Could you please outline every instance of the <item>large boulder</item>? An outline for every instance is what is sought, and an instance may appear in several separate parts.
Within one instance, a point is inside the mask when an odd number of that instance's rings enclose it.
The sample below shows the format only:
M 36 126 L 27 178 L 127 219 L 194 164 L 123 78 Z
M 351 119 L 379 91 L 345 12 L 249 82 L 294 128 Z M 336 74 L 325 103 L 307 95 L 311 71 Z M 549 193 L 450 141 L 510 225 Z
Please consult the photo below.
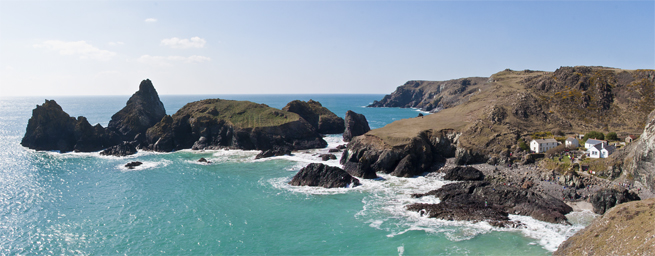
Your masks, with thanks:
M 81 116 L 77 118 L 70 117 L 54 100 L 46 100 L 44 104 L 36 107 L 33 111 L 32 116 L 29 120 L 26 131 L 20 145 L 37 150 L 58 150 L 62 152 L 76 151 L 77 152 L 91 152 L 100 150 L 104 148 L 118 144 L 119 140 L 115 134 L 106 131 L 103 127 L 98 124 L 94 126 L 90 125 L 87 119 Z
M 252 102 L 216 99 L 207 99 L 186 104 L 172 116 L 164 116 L 161 121 L 146 131 L 146 148 L 158 151 L 168 152 L 173 150 L 188 149 L 213 149 L 228 148 L 265 151 L 270 149 L 281 148 L 295 150 L 326 147 L 327 144 L 311 125 L 297 114 L 276 109 L 263 104 L 257 104 Z
M 448 214 L 458 214 L 451 219 L 463 220 L 479 220 L 488 218 L 492 221 L 498 221 L 505 220 L 507 214 L 515 214 L 529 216 L 535 219 L 553 223 L 568 224 L 565 214 L 572 212 L 572 208 L 560 200 L 550 196 L 537 193 L 533 191 L 485 181 L 466 181 L 444 185 L 439 189 L 423 194 L 414 194 L 413 197 L 420 197 L 434 195 L 442 201 L 438 204 L 417 204 L 406 206 L 409 210 L 427 212 L 430 216 L 442 218 Z M 454 206 L 458 207 L 453 210 L 440 210 L 448 213 L 431 213 L 436 209 L 453 209 Z M 484 208 L 492 208 L 486 212 Z
M 296 186 L 320 186 L 326 188 L 332 188 L 354 186 L 360 185 L 359 180 L 355 178 L 340 168 L 325 165 L 318 163 L 312 163 L 300 170 L 289 183 L 290 184 Z
M 164 106 L 160 100 L 158 94 L 150 80 L 146 79 L 141 82 L 138 91 L 132 95 L 127 102 L 125 107 L 113 115 L 108 125 L 107 129 L 115 132 L 121 136 L 122 140 L 127 141 L 132 141 L 139 134 L 145 134 L 148 129 L 158 123 L 166 114 Z
M 318 101 L 310 100 L 306 102 L 298 100 L 295 100 L 288 103 L 282 110 L 292 112 L 298 114 L 316 129 L 320 134 L 334 134 L 343 133 L 345 128 L 344 119 L 339 117 L 328 109 L 324 107 Z
M 350 110 L 348 110 L 345 116 L 345 130 L 343 136 L 344 141 L 349 142 L 354 137 L 365 134 L 366 132 L 370 131 L 369 125 L 364 115 L 356 113 Z
M 446 171 L 444 178 L 446 180 L 463 181 L 467 181 L 484 180 L 484 174 L 476 168 L 470 167 L 465 167 L 457 166 Z
M 606 211 L 615 206 L 622 203 L 638 200 L 641 198 L 635 193 L 624 189 L 623 190 L 609 189 L 602 189 L 599 190 L 591 196 L 590 201 L 592 204 L 595 213 L 600 214 L 604 214 Z

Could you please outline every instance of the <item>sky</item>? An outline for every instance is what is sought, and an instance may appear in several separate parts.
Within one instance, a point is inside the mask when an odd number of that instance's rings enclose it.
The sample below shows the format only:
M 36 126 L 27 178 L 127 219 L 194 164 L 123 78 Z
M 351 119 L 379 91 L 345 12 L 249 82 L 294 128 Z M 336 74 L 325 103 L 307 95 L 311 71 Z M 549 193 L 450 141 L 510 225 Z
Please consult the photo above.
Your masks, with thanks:
M 136 91 L 141 80 L 149 78 L 161 95 L 183 94 L 388 94 L 409 80 L 445 80 L 476 76 L 487 77 L 506 68 L 554 71 L 561 66 L 591 65 L 631 69 L 655 69 L 655 1 L 22 1 L 0 1 L 0 96 L 119 95 L 130 95 Z

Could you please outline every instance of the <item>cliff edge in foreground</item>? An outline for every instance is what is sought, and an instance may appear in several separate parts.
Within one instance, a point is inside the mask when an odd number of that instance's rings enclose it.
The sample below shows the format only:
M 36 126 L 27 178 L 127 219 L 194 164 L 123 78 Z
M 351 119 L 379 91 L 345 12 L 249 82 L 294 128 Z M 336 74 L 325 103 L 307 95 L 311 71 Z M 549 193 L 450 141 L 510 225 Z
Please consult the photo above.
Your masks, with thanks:
M 561 244 L 558 249 L 553 255 L 653 255 L 655 247 L 655 225 L 652 223 L 655 218 L 655 197 L 647 200 L 628 202 L 617 206 L 611 209 L 602 216 L 597 218 L 588 226 L 571 237 Z

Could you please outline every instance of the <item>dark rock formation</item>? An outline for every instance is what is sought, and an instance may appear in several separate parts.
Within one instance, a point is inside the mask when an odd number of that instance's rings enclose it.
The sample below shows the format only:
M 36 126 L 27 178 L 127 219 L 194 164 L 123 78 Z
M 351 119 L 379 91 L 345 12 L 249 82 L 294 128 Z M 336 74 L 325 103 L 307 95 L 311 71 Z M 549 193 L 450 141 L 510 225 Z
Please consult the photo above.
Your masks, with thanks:
M 343 133 L 345 128 L 344 120 L 323 106 L 318 102 L 310 99 L 310 100 L 306 102 L 298 100 L 291 101 L 281 110 L 292 112 L 298 114 L 316 129 L 320 134 L 334 134 Z
M 354 186 L 360 185 L 359 180 L 353 177 L 342 169 L 325 165 L 318 163 L 312 163 L 300 170 L 293 178 L 289 184 L 296 186 L 320 186 L 326 188 L 348 187 L 352 184 Z
M 200 158 L 198 161 L 198 162 L 203 163 L 207 163 L 208 164 L 212 162 L 210 161 L 208 161 L 208 160 L 204 158 Z
M 164 116 L 159 123 L 149 129 L 146 133 L 147 148 L 152 150 L 165 152 L 182 149 L 210 149 L 229 148 L 264 151 L 275 148 L 296 150 L 314 148 L 322 148 L 328 145 L 310 124 L 295 113 L 278 110 L 263 104 L 257 104 L 252 102 L 215 99 L 208 99 L 187 104 L 171 116 Z
M 275 148 L 265 150 L 258 154 L 255 158 L 256 159 L 266 158 L 276 156 L 291 155 L 292 150 L 290 148 L 286 147 L 273 147 Z
M 625 190 L 605 189 L 601 189 L 591 196 L 590 201 L 592 203 L 595 213 L 600 214 L 604 214 L 608 210 L 616 205 L 627 202 L 638 200 L 640 200 L 640 198 L 636 193 Z
M 441 202 L 435 205 L 431 204 L 414 204 L 406 207 L 414 211 L 424 211 L 430 216 L 448 219 L 469 220 L 485 220 L 500 221 L 507 220 L 507 214 L 515 214 L 529 216 L 538 220 L 554 223 L 569 223 L 564 215 L 572 211 L 572 208 L 560 200 L 547 195 L 539 194 L 529 190 L 483 181 L 467 181 L 447 184 L 441 188 L 424 194 L 416 194 L 412 196 L 419 197 L 433 195 L 440 198 Z
M 450 169 L 445 172 L 446 173 L 444 177 L 445 180 L 464 181 L 469 181 L 484 180 L 484 174 L 476 168 L 470 167 L 463 167 L 459 166 Z
M 116 156 L 124 156 L 131 155 L 137 153 L 137 150 L 135 146 L 131 143 L 127 142 L 123 142 L 123 143 L 110 147 L 100 152 L 101 155 Z
M 104 148 L 118 144 L 120 141 L 117 135 L 106 131 L 101 125 L 91 126 L 85 117 L 72 118 L 53 100 L 46 100 L 44 104 L 35 108 L 29 121 L 21 145 L 36 150 L 58 150 L 62 152 L 74 151 L 79 152 L 91 152 L 100 150 Z
M 150 80 L 147 79 L 142 81 L 137 92 L 133 94 L 127 102 L 125 107 L 112 116 L 111 120 L 108 125 L 107 129 L 115 132 L 121 136 L 122 140 L 127 141 L 132 141 L 137 134 L 144 134 L 151 127 L 158 123 L 166 114 L 164 106 L 160 100 L 158 94 Z
M 560 176 L 558 180 L 558 184 L 569 187 L 578 188 L 584 188 L 585 184 L 583 180 L 576 171 L 569 171 L 564 174 Z
M 376 178 L 375 172 L 380 172 L 389 174 L 400 177 L 413 177 L 431 171 L 431 167 L 436 163 L 445 162 L 445 158 L 451 157 L 455 156 L 455 152 L 458 136 L 458 134 L 451 130 L 443 130 L 438 132 L 426 131 L 411 139 L 409 143 L 401 146 L 391 147 L 375 136 L 370 136 L 366 135 L 357 137 L 349 143 L 348 148 L 342 155 L 341 162 L 344 166 L 345 170 L 354 176 L 365 178 Z
M 143 164 L 144 163 L 137 161 L 133 161 L 135 162 L 130 162 L 125 165 L 128 169 L 134 169 L 134 168 L 139 166 Z
M 356 113 L 350 110 L 346 112 L 345 121 L 345 130 L 343 136 L 344 141 L 349 142 L 354 137 L 364 134 L 370 130 L 368 123 L 364 115 Z

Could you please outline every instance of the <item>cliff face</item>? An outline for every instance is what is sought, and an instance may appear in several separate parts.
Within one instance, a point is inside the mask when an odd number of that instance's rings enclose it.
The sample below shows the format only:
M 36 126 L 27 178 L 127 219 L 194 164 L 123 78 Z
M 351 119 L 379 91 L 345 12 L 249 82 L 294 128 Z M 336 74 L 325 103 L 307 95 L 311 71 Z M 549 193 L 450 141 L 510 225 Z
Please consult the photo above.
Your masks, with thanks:
M 635 201 L 621 204 L 611 209 L 601 217 L 597 218 L 588 226 L 563 242 L 558 249 L 553 255 L 652 255 L 655 244 L 655 230 L 653 227 L 653 216 L 655 216 L 655 199 L 647 199 L 649 200 Z
M 158 94 L 150 80 L 147 79 L 142 81 L 137 92 L 133 94 L 127 102 L 125 107 L 112 116 L 111 120 L 108 125 L 107 129 L 115 132 L 121 136 L 122 140 L 129 141 L 134 140 L 137 134 L 145 135 L 146 130 L 159 122 L 166 114 L 164 106 L 160 100 Z
M 147 148 L 158 151 L 168 151 L 191 148 L 196 149 L 227 148 L 267 150 L 277 147 L 287 148 L 292 150 L 324 147 L 328 145 L 310 124 L 295 113 L 278 110 L 263 104 L 258 104 L 246 101 L 239 101 L 215 99 L 208 99 L 187 104 L 172 116 L 167 116 L 146 132 L 146 140 Z
M 480 91 L 488 85 L 489 78 L 481 77 L 473 77 L 471 78 L 464 78 L 445 81 L 408 81 L 403 85 L 398 87 L 392 94 L 384 96 L 380 101 L 375 101 L 368 107 L 390 107 L 413 108 L 419 108 L 428 111 L 436 111 L 458 105 L 466 101 L 468 96 Z
M 282 110 L 295 113 L 299 115 L 315 128 L 320 134 L 334 134 L 343 133 L 345 128 L 343 119 L 339 117 L 328 109 L 324 107 L 318 102 L 310 99 L 310 100 L 306 102 L 298 100 L 295 100 L 288 103 Z
M 28 123 L 25 134 L 20 145 L 37 150 L 58 150 L 62 152 L 76 151 L 77 152 L 88 152 L 97 151 L 107 147 L 115 145 L 120 142 L 118 137 L 115 133 L 107 132 L 101 125 L 91 126 L 85 117 L 72 118 L 53 100 L 46 100 L 44 104 L 36 107 Z

